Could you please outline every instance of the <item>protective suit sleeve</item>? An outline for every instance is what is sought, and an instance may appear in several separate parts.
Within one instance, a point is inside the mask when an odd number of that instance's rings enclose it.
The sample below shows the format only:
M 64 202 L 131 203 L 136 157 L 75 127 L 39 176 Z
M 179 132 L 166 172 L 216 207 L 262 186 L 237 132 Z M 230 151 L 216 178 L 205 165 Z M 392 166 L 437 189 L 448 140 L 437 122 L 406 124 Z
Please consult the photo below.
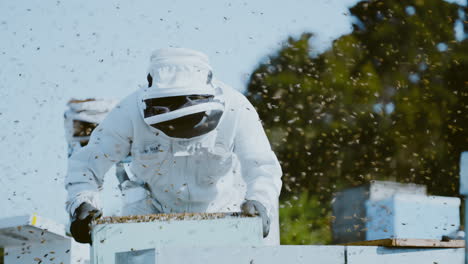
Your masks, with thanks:
M 120 104 L 114 108 L 100 124 L 93 131 L 88 145 L 74 153 L 68 160 L 68 170 L 65 182 L 65 186 L 68 192 L 68 196 L 66 210 L 72 216 L 75 210 L 81 203 L 86 202 L 99 209 L 102 210 L 99 199 L 98 193 L 103 183 L 104 176 L 111 166 L 116 163 L 125 158 L 129 153 L 132 136 L 132 122 L 127 113 L 128 111 L 124 105 Z
M 245 103 L 241 106 L 239 115 L 234 144 L 234 150 L 241 164 L 242 175 L 246 184 L 246 200 L 254 200 L 260 202 L 267 210 L 269 216 L 271 217 L 272 210 L 277 210 L 277 205 L 282 183 L 281 179 L 282 173 L 281 168 L 275 154 L 272 150 L 257 113 L 252 105 L 245 98 Z

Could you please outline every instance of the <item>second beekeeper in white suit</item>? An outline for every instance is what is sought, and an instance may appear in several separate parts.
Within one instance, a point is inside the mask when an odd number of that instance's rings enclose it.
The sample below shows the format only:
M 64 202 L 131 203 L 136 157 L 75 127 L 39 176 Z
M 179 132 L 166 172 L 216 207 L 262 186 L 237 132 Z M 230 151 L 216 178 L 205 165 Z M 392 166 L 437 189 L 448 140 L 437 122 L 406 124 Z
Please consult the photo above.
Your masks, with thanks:
M 71 217 L 71 233 L 78 242 L 90 243 L 89 222 L 102 214 L 98 195 L 105 174 L 111 166 L 131 154 L 132 158 L 129 169 L 134 177 L 145 184 L 148 196 L 135 199 L 127 205 L 127 214 L 132 213 L 132 202 L 138 210 L 134 214 L 198 212 L 241 212 L 262 217 L 265 243 L 270 245 L 279 244 L 278 199 L 281 188 L 281 169 L 277 159 L 271 148 L 255 109 L 242 94 L 213 78 L 213 72 L 206 55 L 189 49 L 170 48 L 155 51 L 151 56 L 148 74 L 148 87 L 143 87 L 127 97 L 114 108 L 92 133 L 90 143 L 70 156 L 66 186 L 68 193 L 67 209 Z M 143 213 L 140 208 L 146 208 Z

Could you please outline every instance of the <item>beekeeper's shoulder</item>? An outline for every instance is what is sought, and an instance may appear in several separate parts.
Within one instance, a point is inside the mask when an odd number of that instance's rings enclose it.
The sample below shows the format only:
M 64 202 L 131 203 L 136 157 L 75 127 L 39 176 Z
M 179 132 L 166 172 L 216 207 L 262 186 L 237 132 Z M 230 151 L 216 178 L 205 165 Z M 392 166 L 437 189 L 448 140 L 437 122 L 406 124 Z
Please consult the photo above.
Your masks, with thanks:
M 126 117 L 131 119 L 138 118 L 140 114 L 138 105 L 139 95 L 138 91 L 134 91 L 134 92 L 130 94 L 124 98 L 116 105 L 112 111 L 115 112 L 114 114 L 122 115 Z
M 251 104 L 245 96 L 239 91 L 224 83 L 220 81 L 216 80 L 215 82 L 214 80 L 214 85 L 222 90 L 227 102 L 230 106 L 231 107 L 237 109 L 240 107 L 245 106 L 251 106 Z

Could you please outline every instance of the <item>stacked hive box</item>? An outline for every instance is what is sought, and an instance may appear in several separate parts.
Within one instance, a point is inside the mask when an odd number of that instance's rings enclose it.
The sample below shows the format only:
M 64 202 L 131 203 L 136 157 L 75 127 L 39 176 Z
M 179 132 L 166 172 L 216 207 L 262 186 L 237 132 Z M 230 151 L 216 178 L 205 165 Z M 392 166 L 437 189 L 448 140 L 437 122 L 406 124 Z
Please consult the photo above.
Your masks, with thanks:
M 373 240 L 398 238 L 407 239 L 428 239 L 441 240 L 442 236 L 455 232 L 460 227 L 459 213 L 460 199 L 455 197 L 427 196 L 425 186 L 410 184 L 402 184 L 391 182 L 381 182 L 375 181 L 367 185 L 346 190 L 338 194 L 333 205 L 333 211 L 335 218 L 333 225 L 333 235 L 335 243 L 346 243 Z

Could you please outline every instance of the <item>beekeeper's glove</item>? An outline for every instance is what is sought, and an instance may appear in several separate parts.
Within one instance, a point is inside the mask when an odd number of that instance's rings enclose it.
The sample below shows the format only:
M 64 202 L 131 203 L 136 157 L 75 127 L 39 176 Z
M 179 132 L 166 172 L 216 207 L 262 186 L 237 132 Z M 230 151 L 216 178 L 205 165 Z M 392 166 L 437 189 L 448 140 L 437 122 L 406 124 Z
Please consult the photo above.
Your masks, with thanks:
M 266 209 L 260 202 L 253 200 L 248 200 L 243 203 L 241 207 L 242 213 L 243 213 L 250 216 L 259 216 L 262 218 L 263 230 L 263 237 L 267 237 L 269 232 L 270 226 L 270 219 L 268 216 Z
M 77 242 L 83 243 L 87 243 L 91 244 L 90 223 L 94 220 L 102 216 L 102 212 L 98 209 L 88 203 L 84 202 L 76 209 L 72 217 L 71 221 L 70 230 L 73 237 Z

